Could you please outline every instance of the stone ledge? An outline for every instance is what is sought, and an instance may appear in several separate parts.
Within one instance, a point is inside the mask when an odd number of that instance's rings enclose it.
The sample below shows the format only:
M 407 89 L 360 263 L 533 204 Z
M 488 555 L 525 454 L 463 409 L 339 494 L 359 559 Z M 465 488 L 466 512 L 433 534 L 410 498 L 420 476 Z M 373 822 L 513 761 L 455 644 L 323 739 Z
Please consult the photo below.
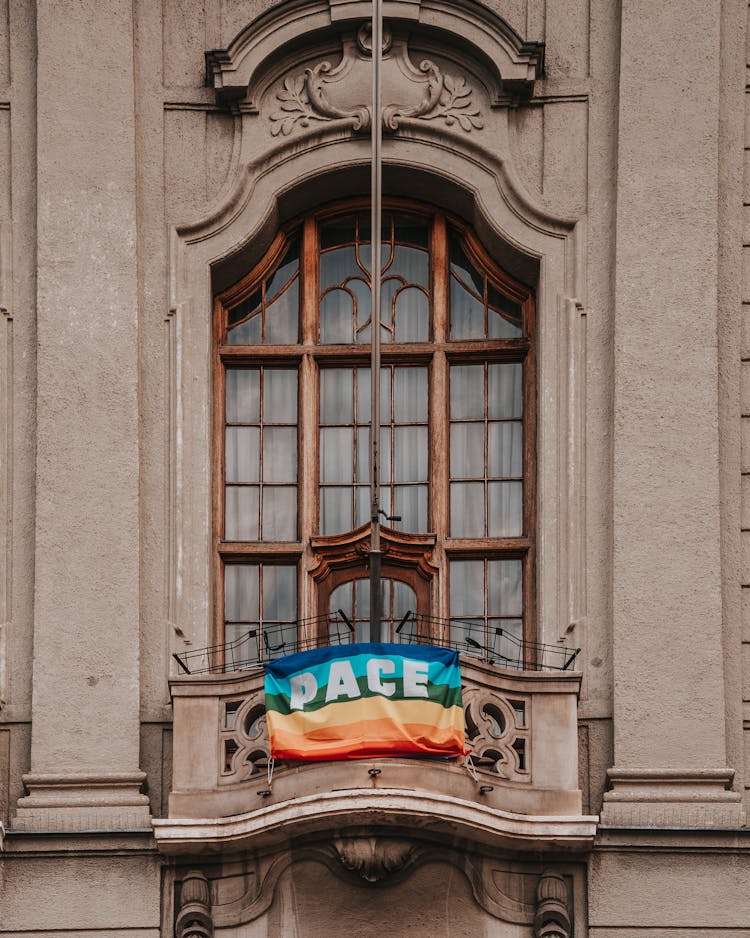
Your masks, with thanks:
M 50 831 L 128 830 L 149 828 L 151 822 L 149 800 L 140 790 L 145 780 L 145 772 L 121 774 L 30 774 L 22 777 L 29 794 L 19 800 L 12 826 L 14 830 L 23 831 L 45 830 Z
M 549 849 L 574 852 L 588 851 L 593 844 L 598 818 L 594 816 L 540 816 L 513 814 L 446 795 L 431 792 L 396 789 L 356 789 L 321 793 L 289 800 L 244 814 L 221 818 L 173 818 L 152 820 L 158 849 L 167 854 L 222 851 L 226 849 L 265 848 L 300 836 L 361 827 L 420 831 L 443 837 L 448 836 L 493 847 L 530 851 Z
M 701 770 L 647 769 L 621 769 L 614 767 L 607 772 L 613 789 L 605 793 L 601 821 L 603 827 L 730 829 L 742 828 L 746 821 L 740 794 L 730 789 L 735 770 L 727 768 Z

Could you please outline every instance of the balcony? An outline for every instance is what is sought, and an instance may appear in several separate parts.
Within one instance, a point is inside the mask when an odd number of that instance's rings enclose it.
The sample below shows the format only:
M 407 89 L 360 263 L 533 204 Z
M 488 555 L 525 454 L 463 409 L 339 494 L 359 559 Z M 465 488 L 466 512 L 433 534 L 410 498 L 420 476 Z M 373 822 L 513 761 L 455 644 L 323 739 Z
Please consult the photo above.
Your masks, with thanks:
M 523 670 L 529 648 L 513 653 L 511 637 L 503 635 L 500 649 L 456 633 L 456 622 L 443 635 L 431 624 L 432 641 L 464 646 L 461 663 L 467 741 L 472 760 L 385 758 L 322 762 L 270 763 L 264 704 L 264 672 L 257 659 L 262 651 L 249 632 L 243 657 L 238 648 L 204 649 L 201 673 L 194 673 L 199 656 L 179 659 L 183 673 L 170 681 L 174 710 L 173 787 L 170 796 L 168 818 L 153 821 L 158 848 L 169 855 L 272 848 L 293 840 L 347 831 L 418 832 L 424 837 L 527 852 L 548 848 L 566 852 L 586 851 L 593 841 L 597 818 L 582 815 L 581 793 L 577 786 L 577 701 L 581 675 L 561 668 L 571 650 L 550 649 L 561 656 L 558 670 Z M 265 654 L 292 652 L 316 640 L 304 637 L 291 650 L 266 641 Z M 393 637 L 414 642 L 424 625 L 414 622 Z M 328 634 L 345 640 L 349 624 L 332 617 Z M 544 646 L 536 649 L 538 667 L 546 667 Z M 246 669 L 226 672 L 232 661 Z

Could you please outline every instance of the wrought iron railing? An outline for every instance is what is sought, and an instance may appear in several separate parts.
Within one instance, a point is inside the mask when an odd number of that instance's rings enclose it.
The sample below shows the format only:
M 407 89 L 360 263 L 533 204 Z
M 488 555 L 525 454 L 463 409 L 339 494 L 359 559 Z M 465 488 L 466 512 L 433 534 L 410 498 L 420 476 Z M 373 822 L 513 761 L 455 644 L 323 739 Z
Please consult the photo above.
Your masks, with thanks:
M 266 662 L 290 654 L 322 647 L 351 644 L 356 640 L 357 630 L 343 610 L 331 614 L 301 620 L 297 623 L 265 622 L 262 626 L 249 624 L 247 630 L 234 640 L 198 649 L 190 649 L 172 654 L 181 673 L 193 675 L 228 673 L 263 667 Z M 400 621 L 382 624 L 392 630 L 394 643 L 435 645 L 456 650 L 462 654 L 502 668 L 531 671 L 565 671 L 571 668 L 581 649 L 568 646 L 523 640 L 502 626 L 485 627 L 484 623 L 459 619 L 440 619 L 408 612 Z

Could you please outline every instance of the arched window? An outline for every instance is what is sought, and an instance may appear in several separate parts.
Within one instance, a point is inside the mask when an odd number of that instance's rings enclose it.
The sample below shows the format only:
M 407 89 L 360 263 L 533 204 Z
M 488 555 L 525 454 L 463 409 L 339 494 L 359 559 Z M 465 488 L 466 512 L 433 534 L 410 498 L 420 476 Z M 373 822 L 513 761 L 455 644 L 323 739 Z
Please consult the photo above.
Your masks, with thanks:
M 282 230 L 259 265 L 215 301 L 215 531 L 217 586 L 217 639 L 230 641 L 253 629 L 261 654 L 288 647 L 305 622 L 342 608 L 357 634 L 367 615 L 366 547 L 369 538 L 370 308 L 370 216 L 366 201 L 326 208 Z M 497 647 L 496 634 L 533 638 L 535 381 L 534 376 L 534 303 L 531 289 L 512 279 L 494 263 L 465 224 L 433 208 L 393 200 L 384 206 L 382 240 L 381 504 L 387 513 L 402 518 L 385 531 L 384 580 L 385 616 L 392 629 L 404 611 L 417 612 L 469 649 Z M 315 633 L 323 640 L 329 624 Z

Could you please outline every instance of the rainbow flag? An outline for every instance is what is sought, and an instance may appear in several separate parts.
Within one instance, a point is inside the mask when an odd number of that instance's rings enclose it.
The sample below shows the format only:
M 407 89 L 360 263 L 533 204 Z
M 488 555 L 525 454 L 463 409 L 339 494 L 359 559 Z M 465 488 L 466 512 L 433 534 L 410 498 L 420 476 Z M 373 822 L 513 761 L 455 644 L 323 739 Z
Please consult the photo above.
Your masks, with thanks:
M 267 719 L 272 757 L 300 760 L 330 760 L 402 755 L 458 756 L 465 753 L 465 734 L 458 652 L 438 647 L 371 643 L 329 647 L 287 656 L 266 664 L 265 686 Z

